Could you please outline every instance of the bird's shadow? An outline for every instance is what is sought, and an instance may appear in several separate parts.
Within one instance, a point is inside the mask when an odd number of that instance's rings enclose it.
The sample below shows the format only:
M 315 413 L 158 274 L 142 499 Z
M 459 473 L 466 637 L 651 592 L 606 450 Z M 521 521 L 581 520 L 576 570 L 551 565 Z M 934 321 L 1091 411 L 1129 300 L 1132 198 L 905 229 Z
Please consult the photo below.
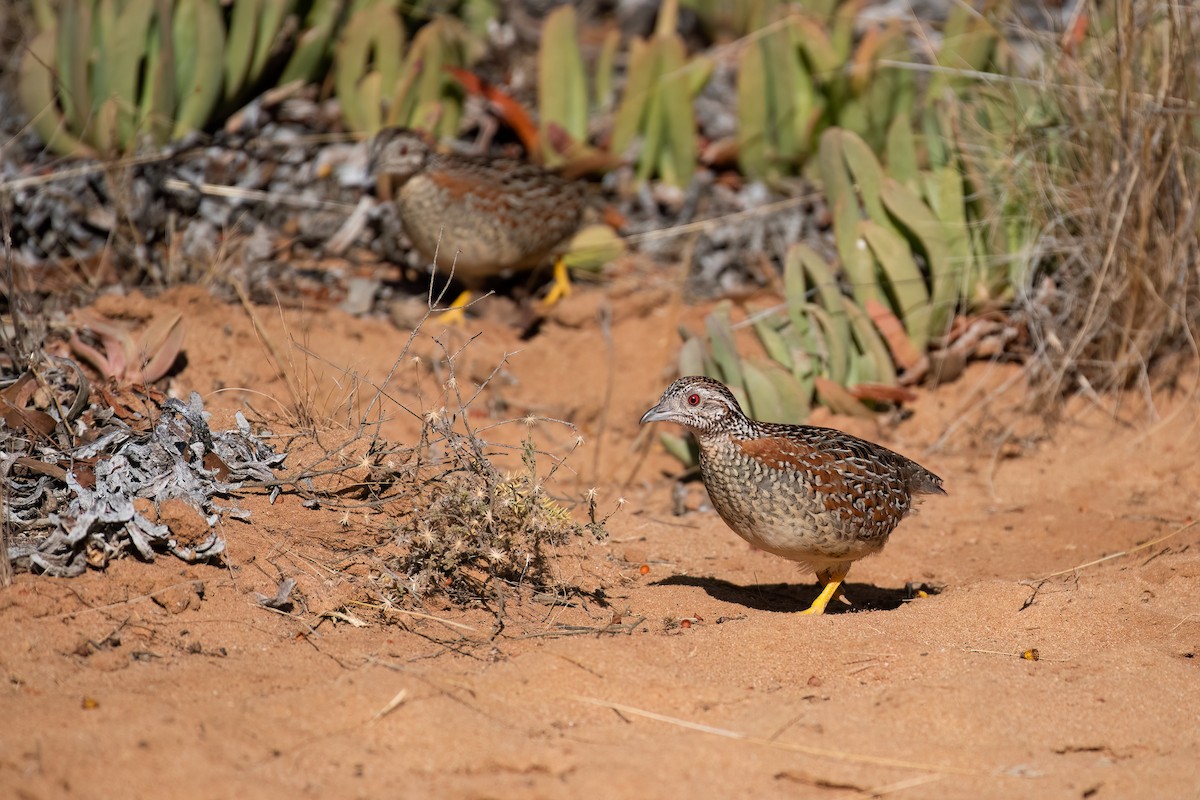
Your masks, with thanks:
M 692 586 L 702 588 L 714 599 L 759 610 L 782 613 L 793 613 L 806 610 L 821 592 L 817 583 L 807 584 L 780 583 L 740 585 L 716 578 L 688 575 L 676 575 L 649 584 L 659 586 Z M 940 593 L 940 588 L 924 584 L 893 588 L 878 587 L 870 584 L 845 583 L 844 590 L 852 605 L 837 600 L 828 605 L 825 613 L 850 613 L 860 611 L 890 611 L 899 607 L 922 591 L 929 595 Z

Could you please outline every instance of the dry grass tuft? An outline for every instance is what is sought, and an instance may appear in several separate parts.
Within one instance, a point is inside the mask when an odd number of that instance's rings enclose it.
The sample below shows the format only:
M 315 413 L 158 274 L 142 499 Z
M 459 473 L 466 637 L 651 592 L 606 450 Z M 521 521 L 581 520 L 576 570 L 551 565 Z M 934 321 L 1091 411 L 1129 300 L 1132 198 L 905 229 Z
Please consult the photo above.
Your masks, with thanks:
M 393 575 L 382 586 L 392 600 L 408 595 L 418 599 L 437 593 L 465 605 L 502 598 L 504 587 L 551 591 L 562 589 L 552 558 L 554 551 L 582 537 L 603 538 L 605 520 L 596 518 L 594 504 L 589 504 L 589 522 L 581 524 L 545 489 L 555 469 L 542 476 L 538 470 L 538 452 L 531 438 L 525 440 L 521 456 L 523 468 L 506 475 L 496 470 L 483 450 L 484 442 L 471 432 L 456 430 L 450 417 L 430 419 L 423 439 L 440 442 L 437 463 L 415 471 L 401 489 L 411 510 L 395 522 L 397 554 L 387 563 Z
M 552 453 L 538 448 L 533 433 L 541 425 L 574 427 L 560 420 L 526 417 L 474 426 L 471 405 L 482 400 L 489 381 L 507 365 L 504 360 L 479 384 L 458 377 L 458 365 L 470 343 L 452 348 L 443 336 L 432 340 L 439 357 L 417 357 L 411 351 L 438 304 L 431 296 L 429 314 L 414 328 L 386 378 L 377 384 L 347 370 L 341 382 L 360 400 L 340 405 L 360 411 L 356 424 L 313 424 L 319 418 L 312 387 L 297 389 L 279 422 L 294 432 L 289 452 L 316 453 L 286 479 L 274 485 L 306 497 L 306 505 L 340 512 L 343 528 L 360 528 L 359 562 L 370 564 L 369 594 L 388 607 L 420 605 L 436 595 L 462 606 L 485 605 L 502 619 L 505 595 L 525 591 L 561 595 L 575 592 L 558 574 L 556 551 L 570 544 L 603 537 L 609 515 L 598 515 L 594 491 L 582 499 L 587 521 L 577 521 L 566 503 L 549 493 L 557 472 L 582 441 L 577 435 L 566 453 Z M 419 434 L 400 442 L 385 438 L 384 431 L 396 417 L 419 425 Z M 280 355 L 281 347 L 267 346 L 277 367 L 286 374 L 311 367 Z M 509 473 L 497 468 L 497 455 L 519 455 L 521 467 Z M 499 429 L 516 427 L 524 433 L 499 437 Z M 319 357 L 294 341 L 290 344 L 311 359 Z M 284 376 L 288 387 L 301 385 L 294 374 Z M 427 394 L 430 381 L 437 387 L 432 397 Z
M 1083 40 L 1064 40 L 1046 79 L 1049 104 L 1061 116 L 1058 129 L 1029 142 L 1025 156 L 1034 166 L 1028 211 L 1042 232 L 1037 260 L 1040 265 L 1016 310 L 1029 326 L 1035 348 L 1030 366 L 1037 405 L 1053 407 L 1065 393 L 1148 387 L 1150 368 L 1170 353 L 1196 352 L 1196 334 L 1200 327 L 1200 275 L 1197 271 L 1200 235 L 1200 12 L 1182 3 L 1084 3 L 1089 32 Z

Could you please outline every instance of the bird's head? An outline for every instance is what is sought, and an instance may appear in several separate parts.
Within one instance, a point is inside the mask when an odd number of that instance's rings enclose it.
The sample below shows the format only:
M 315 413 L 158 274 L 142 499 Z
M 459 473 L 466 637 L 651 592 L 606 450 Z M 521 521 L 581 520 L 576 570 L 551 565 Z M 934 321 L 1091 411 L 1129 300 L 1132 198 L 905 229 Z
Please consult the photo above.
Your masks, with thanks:
M 408 129 L 391 127 L 383 129 L 376 134 L 369 146 L 368 173 L 378 181 L 386 178 L 392 186 L 401 186 L 410 178 L 424 168 L 430 153 L 429 146 L 419 133 Z
M 677 379 L 666 389 L 658 404 L 646 412 L 640 420 L 641 424 L 659 421 L 676 422 L 701 435 L 740 428 L 747 420 L 736 398 L 726 386 L 715 380 L 698 376 L 690 376 Z

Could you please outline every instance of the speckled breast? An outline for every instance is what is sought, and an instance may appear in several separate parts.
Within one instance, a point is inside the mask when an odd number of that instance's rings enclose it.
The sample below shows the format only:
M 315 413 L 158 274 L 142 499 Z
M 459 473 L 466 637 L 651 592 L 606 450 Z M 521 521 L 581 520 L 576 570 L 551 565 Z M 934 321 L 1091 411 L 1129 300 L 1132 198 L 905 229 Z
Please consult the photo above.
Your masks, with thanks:
M 538 267 L 578 227 L 582 212 L 582 190 L 543 174 L 540 181 L 518 180 L 528 169 L 514 171 L 512 182 L 498 180 L 496 170 L 480 171 L 446 169 L 413 176 L 397 194 L 396 209 L 413 244 L 429 259 L 436 253 L 438 265 L 447 269 L 452 263 L 459 277 L 471 281 L 512 270 Z
M 895 523 L 883 530 L 858 524 L 855 516 L 828 507 L 829 492 L 820 490 L 815 478 L 800 470 L 775 469 L 745 455 L 728 440 L 700 444 L 702 477 L 714 506 L 726 523 L 741 537 L 756 547 L 782 557 L 819 567 L 824 563 L 855 560 L 881 549 Z
M 452 198 L 422 175 L 409 181 L 397 198 L 397 210 L 406 232 L 416 248 L 426 257 L 432 259 L 436 252 L 438 265 L 446 269 L 453 265 L 459 277 L 467 280 L 495 275 L 509 268 L 520 266 L 526 255 L 512 240 L 504 224 L 505 220 L 492 209 L 480 208 L 480 198 L 471 196 Z

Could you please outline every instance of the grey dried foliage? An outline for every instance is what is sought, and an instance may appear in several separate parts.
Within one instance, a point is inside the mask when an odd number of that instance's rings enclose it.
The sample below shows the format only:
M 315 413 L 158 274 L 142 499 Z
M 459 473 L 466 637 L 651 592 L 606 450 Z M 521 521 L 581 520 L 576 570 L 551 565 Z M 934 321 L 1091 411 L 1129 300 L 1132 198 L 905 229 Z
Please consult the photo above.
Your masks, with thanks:
M 58 263 L 108 264 L 126 285 L 168 285 L 211 282 L 216 268 L 231 271 L 248 285 L 286 289 L 297 280 L 290 261 L 299 255 L 316 254 L 342 225 L 361 196 L 365 180 L 366 149 L 337 132 L 336 104 L 315 101 L 316 88 L 304 88 L 290 96 L 255 100 L 221 129 L 209 135 L 194 134 L 163 149 L 105 163 L 83 162 L 61 163 L 46 152 L 31 132 L 12 127 L 12 120 L 0 122 L 0 201 L 11 217 L 15 260 L 36 277 L 49 266 Z M 365 252 L 396 239 L 366 232 L 353 242 Z M 214 196 L 205 186 L 228 187 L 228 191 Z M 290 246 L 279 246 L 286 229 Z M 274 302 L 268 289 L 262 299 Z M 6 97 L 0 85 L 0 105 Z M 386 224 L 375 217 L 371 225 Z
M 285 97 L 258 98 L 211 135 L 194 134 L 160 151 L 143 153 L 104 164 L 54 160 L 34 137 L 11 120 L 0 119 L 0 204 L 10 213 L 15 256 L 34 284 L 54 264 L 87 264 L 93 281 L 111 277 L 131 286 L 169 286 L 184 283 L 217 284 L 233 279 L 250 288 L 252 300 L 267 304 L 302 293 L 309 285 L 335 276 L 298 269 L 297 264 L 347 255 L 356 260 L 380 259 L 421 273 L 428 267 L 408 241 L 390 204 L 369 205 L 362 226 L 348 225 L 367 184 L 365 147 L 341 134 L 336 104 L 316 100 L 316 88 L 307 87 Z M 649 187 L 611 199 L 628 222 L 625 230 L 643 254 L 664 262 L 686 258 L 692 264 L 687 289 L 697 299 L 767 284 L 766 266 L 781 262 L 788 243 L 802 238 L 825 241 L 820 210 L 808 202 L 784 208 L 774 205 L 796 194 L 810 194 L 810 186 L 799 178 L 794 186 L 769 188 L 756 182 L 735 191 L 716 182 L 712 169 L 699 169 L 687 192 Z M 707 130 L 728 131 L 734 123 L 732 108 L 710 101 L 702 118 Z M 610 176 L 609 189 L 625 181 L 624 168 Z
M 187 405 L 170 397 L 163 402 L 157 423 L 150 432 L 139 433 L 120 423 L 110 409 L 96 409 L 92 427 L 96 437 L 90 443 L 64 451 L 46 443 L 34 448 L 40 462 L 54 464 L 95 459 L 94 486 L 84 487 L 73 470 L 66 471 L 65 484 L 53 476 L 14 463 L 21 450 L 11 449 L 20 433 L 0 428 L 0 439 L 7 454 L 4 458 L 6 516 L 13 525 L 8 554 L 17 568 L 63 577 L 78 576 L 90 565 L 103 566 L 111 559 L 130 552 L 150 561 L 162 550 L 189 562 L 211 561 L 221 555 L 226 544 L 217 531 L 221 518 L 245 518 L 249 511 L 219 502 L 248 481 L 273 481 L 285 457 L 256 436 L 239 413 L 237 429 L 212 432 L 200 396 L 193 392 Z M 140 497 L 158 504 L 178 498 L 200 511 L 211 530 L 204 542 L 192 546 L 177 541 L 169 527 L 150 520 L 134 504 Z

